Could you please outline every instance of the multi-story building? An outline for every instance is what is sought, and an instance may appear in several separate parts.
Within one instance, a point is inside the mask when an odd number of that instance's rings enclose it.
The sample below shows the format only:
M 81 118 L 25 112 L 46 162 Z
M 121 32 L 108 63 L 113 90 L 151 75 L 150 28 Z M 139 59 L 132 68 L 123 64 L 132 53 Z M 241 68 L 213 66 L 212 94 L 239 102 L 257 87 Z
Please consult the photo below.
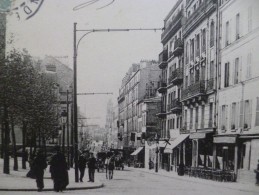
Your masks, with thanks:
M 106 122 L 105 127 L 107 134 L 108 147 L 114 149 L 116 148 L 116 150 L 118 146 L 117 142 L 118 144 L 118 108 L 116 105 L 114 108 L 113 104 L 111 100 L 109 100 L 107 106 Z
M 256 169 L 259 156 L 259 93 L 258 89 L 259 83 L 259 69 L 257 66 L 259 59 L 256 53 L 259 48 L 259 12 L 259 2 L 255 0 L 241 1 L 243 0 L 221 0 L 219 3 L 219 33 L 220 40 L 219 45 L 220 49 L 219 57 L 220 61 L 219 65 L 218 84 L 218 128 L 217 136 L 214 137 L 215 151 L 215 155 L 219 167 L 225 169 L 232 169 L 238 176 L 238 180 L 246 179 L 255 182 L 253 170 Z
M 184 151 L 185 162 L 183 163 L 187 166 L 198 167 L 212 167 L 213 162 L 211 161 L 213 153 L 212 145 L 216 124 L 215 116 L 216 96 L 215 90 L 216 86 L 217 57 L 216 58 L 217 44 L 216 28 L 217 20 L 217 4 L 212 0 L 186 0 L 186 16 L 185 23 L 182 29 L 182 35 L 184 39 L 185 54 L 184 55 L 184 69 L 183 88 L 181 96 L 181 101 L 183 105 L 183 127 L 181 133 L 190 133 L 190 138 L 192 141 L 192 158 L 188 159 L 190 149 Z
M 180 101 L 182 85 L 183 81 L 183 53 L 184 49 L 182 33 L 182 24 L 184 13 L 184 6 L 185 1 L 179 0 L 172 9 L 166 17 L 164 21 L 164 30 L 161 36 L 161 41 L 163 45 L 163 50 L 159 56 L 159 66 L 162 70 L 162 74 L 159 91 L 162 95 L 161 113 L 159 111 L 158 116 L 161 120 L 161 139 L 168 139 L 172 144 L 167 147 L 164 151 L 160 153 L 160 167 L 167 170 L 171 170 L 172 166 L 177 164 L 179 160 L 179 148 L 175 146 L 172 148 L 174 140 L 178 139 L 179 140 L 182 117 L 182 105 Z M 160 141 L 160 145 L 163 150 L 165 146 L 164 141 Z
M 119 91 L 118 104 L 119 113 L 118 114 L 118 118 L 119 124 L 118 122 L 119 133 L 118 131 L 119 139 L 119 148 L 129 148 L 133 149 L 139 146 L 138 138 L 141 132 L 140 123 L 138 115 L 138 103 L 145 98 L 151 95 L 150 87 L 153 89 L 157 89 L 160 72 L 156 61 L 148 61 L 144 60 L 137 64 L 133 64 L 122 81 L 121 87 Z

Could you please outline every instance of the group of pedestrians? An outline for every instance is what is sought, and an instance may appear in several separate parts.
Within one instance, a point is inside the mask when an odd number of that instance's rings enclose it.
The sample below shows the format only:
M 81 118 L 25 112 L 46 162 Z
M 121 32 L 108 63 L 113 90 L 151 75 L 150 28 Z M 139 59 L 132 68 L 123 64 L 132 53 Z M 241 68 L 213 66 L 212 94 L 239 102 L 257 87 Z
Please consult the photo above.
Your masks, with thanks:
M 54 190 L 57 192 L 62 192 L 66 187 L 69 183 L 68 171 L 67 170 L 68 168 L 66 160 L 64 155 L 65 154 L 61 153 L 59 146 L 55 148 L 56 153 L 52 156 L 50 163 L 50 171 L 54 186 Z M 31 168 L 30 172 L 32 172 L 33 176 L 36 180 L 37 187 L 39 192 L 41 192 L 44 187 L 44 180 L 43 182 L 44 175 L 44 171 L 47 167 L 47 162 L 42 150 L 38 150 L 36 155 L 31 164 Z
M 94 182 L 94 177 L 96 165 L 96 160 L 93 155 L 93 153 L 88 154 L 90 155 L 87 161 L 86 154 L 82 153 L 79 158 L 78 165 L 78 166 L 80 173 L 80 182 L 83 182 L 83 178 L 85 173 L 86 163 L 88 167 L 88 172 L 89 178 L 88 182 Z

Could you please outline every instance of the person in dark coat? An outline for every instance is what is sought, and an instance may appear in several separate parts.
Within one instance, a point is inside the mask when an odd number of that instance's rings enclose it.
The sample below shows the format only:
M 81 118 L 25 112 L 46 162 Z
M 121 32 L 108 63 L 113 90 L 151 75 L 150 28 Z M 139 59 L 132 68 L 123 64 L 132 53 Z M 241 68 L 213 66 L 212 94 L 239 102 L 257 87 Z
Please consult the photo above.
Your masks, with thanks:
M 95 170 L 96 160 L 93 155 L 93 153 L 90 153 L 90 156 L 88 160 L 88 167 L 89 181 L 87 182 L 94 182 L 94 176 Z
M 109 173 L 109 179 L 113 179 L 113 173 L 115 166 L 115 161 L 114 157 L 111 157 L 109 161 L 108 167 Z
M 32 163 L 32 169 L 35 176 L 36 180 L 37 187 L 39 192 L 44 188 L 44 183 L 43 179 L 44 175 L 44 169 L 46 169 L 47 165 L 46 159 L 44 155 L 43 154 L 42 150 L 39 150 L 37 153 L 36 157 L 35 158 Z
M 257 169 L 255 170 L 256 176 L 256 185 L 259 185 L 259 161 L 258 159 Z
M 80 182 L 83 182 L 84 172 L 85 174 L 86 162 L 86 158 L 84 154 L 82 154 L 79 156 L 78 165 L 80 173 Z
M 56 192 L 63 191 L 69 183 L 68 173 L 67 169 L 68 169 L 66 160 L 64 154 L 62 154 L 59 147 L 56 147 L 56 154 L 53 155 L 51 160 L 50 163 L 50 168 L 51 178 L 53 179 L 54 185 L 54 189 Z

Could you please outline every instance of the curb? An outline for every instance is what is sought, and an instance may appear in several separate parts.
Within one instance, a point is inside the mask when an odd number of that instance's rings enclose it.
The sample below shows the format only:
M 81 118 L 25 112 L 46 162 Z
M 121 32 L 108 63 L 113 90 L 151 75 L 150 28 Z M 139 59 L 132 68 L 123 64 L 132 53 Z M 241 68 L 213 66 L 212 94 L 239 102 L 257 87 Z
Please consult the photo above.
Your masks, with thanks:
M 65 191 L 80 190 L 95 189 L 101 188 L 105 186 L 104 185 L 102 182 L 100 185 L 85 187 L 69 187 L 64 190 Z M 38 191 L 38 189 L 34 188 L 36 189 L 29 188 L 25 189 L 27 188 L 21 189 L 6 189 L 2 188 L 1 190 L 0 188 L 0 191 Z M 46 189 L 41 190 L 43 191 L 54 191 L 54 189 L 50 188 L 46 188 Z
M 163 175 L 158 173 L 145 171 L 145 170 L 138 169 L 139 171 L 155 175 L 159 175 L 165 177 L 174 179 L 179 180 L 181 180 L 187 182 L 187 181 L 190 182 L 195 183 L 204 184 L 203 182 L 198 180 L 196 181 L 195 181 L 188 179 L 184 179 L 184 177 L 179 177 L 175 176 L 171 175 L 173 176 Z M 220 185 L 220 183 L 211 183 L 213 184 L 209 184 L 216 187 L 220 187 L 219 186 L 223 188 L 235 190 L 246 192 L 251 192 L 255 193 L 253 192 L 257 193 L 259 192 L 259 188 L 258 187 L 258 191 L 253 190 L 253 189 L 251 190 L 247 189 L 237 188 L 226 186 Z

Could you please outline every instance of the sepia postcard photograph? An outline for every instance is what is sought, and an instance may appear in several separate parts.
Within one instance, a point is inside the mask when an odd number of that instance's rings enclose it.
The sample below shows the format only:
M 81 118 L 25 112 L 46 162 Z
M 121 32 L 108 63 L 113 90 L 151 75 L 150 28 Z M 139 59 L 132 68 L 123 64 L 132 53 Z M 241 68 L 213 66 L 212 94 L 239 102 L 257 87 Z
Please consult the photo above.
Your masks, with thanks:
M 79 195 L 83 194 L 102 195 L 259 195 L 259 0 L 0 0 L 0 195 L 64 194 Z

